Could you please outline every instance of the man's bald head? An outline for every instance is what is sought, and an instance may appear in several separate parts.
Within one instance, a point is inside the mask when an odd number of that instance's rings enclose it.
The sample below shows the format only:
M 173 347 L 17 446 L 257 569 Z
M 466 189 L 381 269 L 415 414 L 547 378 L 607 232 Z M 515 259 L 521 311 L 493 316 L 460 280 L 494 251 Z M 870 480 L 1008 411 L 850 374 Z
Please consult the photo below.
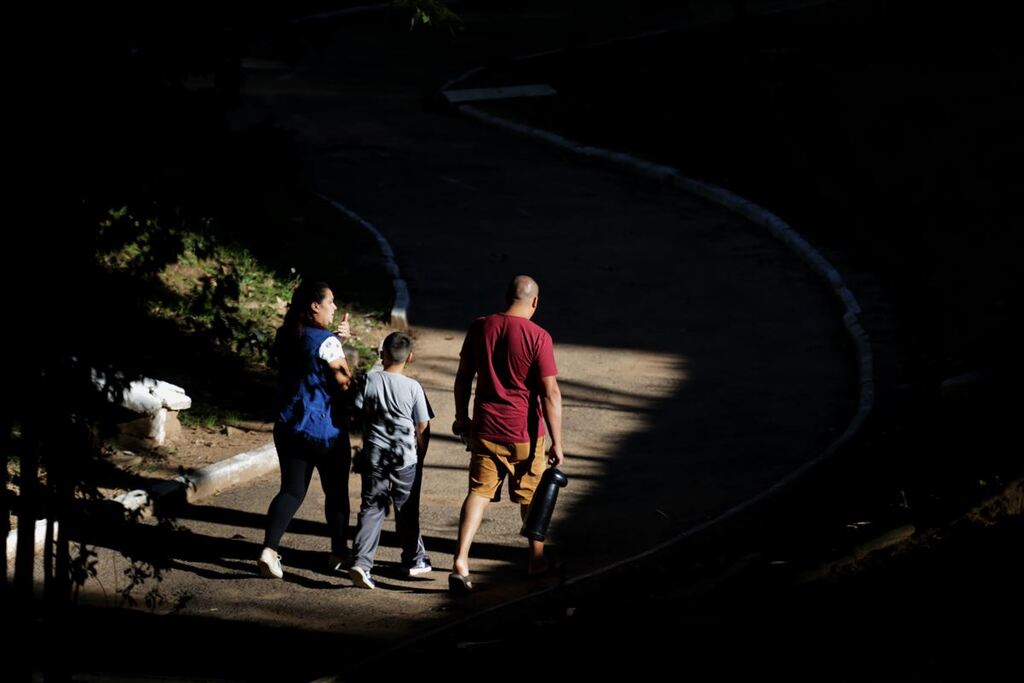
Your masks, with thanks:
M 510 282 L 506 292 L 506 300 L 509 306 L 518 305 L 532 305 L 533 300 L 539 295 L 539 286 L 535 280 L 531 277 L 526 275 L 517 275 Z

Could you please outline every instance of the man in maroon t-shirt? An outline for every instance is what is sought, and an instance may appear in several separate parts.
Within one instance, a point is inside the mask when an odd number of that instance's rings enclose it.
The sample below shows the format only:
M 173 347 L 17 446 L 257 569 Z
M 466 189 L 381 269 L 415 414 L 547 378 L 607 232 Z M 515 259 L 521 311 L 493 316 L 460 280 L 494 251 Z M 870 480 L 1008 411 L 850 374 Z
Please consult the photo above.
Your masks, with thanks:
M 521 514 L 525 517 L 537 485 L 548 461 L 555 467 L 563 462 L 561 399 L 551 337 L 544 329 L 530 321 L 538 305 L 539 287 L 532 277 L 521 275 L 513 278 L 506 295 L 508 310 L 475 320 L 465 338 L 454 388 L 456 414 L 452 432 L 464 436 L 471 454 L 469 491 L 461 510 L 457 552 L 448 585 L 453 591 L 470 590 L 468 554 L 488 503 L 494 498 L 502 480 L 508 476 L 510 499 L 520 504 Z M 542 574 L 547 568 L 542 541 L 529 540 L 528 574 Z M 477 381 L 472 422 L 469 418 L 469 402 L 474 376 Z M 544 457 L 545 422 L 550 442 L 548 457 Z

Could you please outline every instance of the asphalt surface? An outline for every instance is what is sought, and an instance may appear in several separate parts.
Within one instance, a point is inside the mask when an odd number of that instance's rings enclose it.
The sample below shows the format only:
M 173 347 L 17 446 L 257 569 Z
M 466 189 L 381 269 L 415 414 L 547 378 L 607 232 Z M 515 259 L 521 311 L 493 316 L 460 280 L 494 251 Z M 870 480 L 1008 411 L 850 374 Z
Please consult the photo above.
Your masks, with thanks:
M 114 607 L 128 561 L 107 547 L 121 546 L 138 557 L 170 556 L 159 590 L 179 603 L 159 605 L 154 611 L 202 621 L 195 634 L 271 626 L 278 628 L 227 652 L 214 636 L 200 644 L 213 668 L 180 668 L 232 679 L 231 661 L 246 660 L 233 676 L 252 678 L 253 657 L 280 662 L 285 642 L 316 642 L 295 675 L 324 674 L 423 632 L 558 582 L 558 577 L 528 581 L 516 505 L 492 504 L 473 550 L 472 571 L 481 590 L 462 600 L 448 595 L 446 582 L 466 480 L 467 454 L 449 430 L 453 415 L 451 387 L 464 331 L 474 317 L 501 309 L 504 283 L 515 273 L 531 273 L 542 285 L 537 322 L 553 334 L 564 399 L 568 486 L 564 490 L 549 539 L 570 577 L 632 555 L 743 502 L 820 453 L 847 425 L 856 400 L 855 367 L 836 301 L 805 265 L 756 226 L 725 210 L 659 185 L 580 161 L 466 120 L 434 105 L 431 93 L 448 78 L 493 56 L 556 46 L 557 22 L 540 12 L 530 19 L 551 30 L 488 31 L 489 22 L 466 13 L 475 34 L 456 51 L 397 35 L 384 37 L 363 22 L 338 23 L 320 37 L 314 60 L 249 71 L 240 121 L 269 117 L 296 132 L 312 188 L 347 206 L 386 234 L 410 287 L 417 359 L 409 372 L 425 386 L 437 416 L 423 484 L 422 529 L 436 572 L 416 581 L 401 580 L 390 571 L 398 556 L 386 523 L 375 592 L 354 588 L 346 577 L 325 572 L 327 545 L 322 493 L 316 480 L 282 545 L 285 581 L 263 580 L 256 574 L 265 510 L 278 485 L 273 473 L 182 510 L 172 532 L 150 526 L 99 542 L 97 575 L 82 587 L 83 603 Z M 345 259 L 345 244 L 310 244 L 309 249 L 332 249 Z M 351 478 L 353 524 L 358 506 L 358 479 Z M 87 667 L 117 668 L 112 654 Z

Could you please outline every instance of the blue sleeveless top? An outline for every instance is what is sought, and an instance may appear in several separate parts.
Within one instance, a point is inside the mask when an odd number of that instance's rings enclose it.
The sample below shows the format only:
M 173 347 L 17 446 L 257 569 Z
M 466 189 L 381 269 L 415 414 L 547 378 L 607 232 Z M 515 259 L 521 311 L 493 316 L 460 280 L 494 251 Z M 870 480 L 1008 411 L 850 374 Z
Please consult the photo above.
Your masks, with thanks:
M 333 334 L 322 328 L 308 326 L 303 329 L 303 336 L 284 351 L 288 356 L 281 358 L 278 386 L 278 411 L 277 422 L 286 432 L 299 437 L 321 448 L 328 449 L 335 445 L 339 437 L 347 431 L 342 406 L 341 391 L 334 378 L 334 371 L 319 356 L 320 345 Z

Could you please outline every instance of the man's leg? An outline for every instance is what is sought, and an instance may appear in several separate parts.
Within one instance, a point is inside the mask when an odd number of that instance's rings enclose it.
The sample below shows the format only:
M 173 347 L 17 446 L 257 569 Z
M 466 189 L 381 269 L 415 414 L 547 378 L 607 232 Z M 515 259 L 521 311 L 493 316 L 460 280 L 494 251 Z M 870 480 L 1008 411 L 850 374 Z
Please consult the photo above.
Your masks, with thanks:
M 544 558 L 544 542 L 539 540 L 529 539 L 528 574 L 543 573 L 547 568 L 547 564 Z M 525 522 L 530 505 L 528 504 L 520 504 L 521 519 Z
M 468 558 L 471 545 L 482 521 L 484 511 L 494 495 L 504 476 L 504 471 L 495 455 L 488 453 L 472 453 L 469 471 L 469 491 L 461 509 L 457 549 L 453 565 L 453 573 L 462 576 L 467 576 L 469 572 Z
M 461 508 L 457 548 L 457 552 L 453 565 L 453 573 L 463 576 L 469 575 L 469 566 L 468 561 L 470 547 L 482 521 L 484 511 L 491 500 L 469 492 Z
M 513 480 L 510 484 L 512 499 L 520 502 L 521 519 L 525 522 L 530 506 L 530 502 L 522 502 L 532 500 L 546 467 L 546 460 L 544 456 L 544 437 L 538 437 L 534 443 L 515 443 L 515 460 Z M 544 556 L 544 541 L 529 539 L 528 574 L 539 574 L 545 572 L 548 566 Z

